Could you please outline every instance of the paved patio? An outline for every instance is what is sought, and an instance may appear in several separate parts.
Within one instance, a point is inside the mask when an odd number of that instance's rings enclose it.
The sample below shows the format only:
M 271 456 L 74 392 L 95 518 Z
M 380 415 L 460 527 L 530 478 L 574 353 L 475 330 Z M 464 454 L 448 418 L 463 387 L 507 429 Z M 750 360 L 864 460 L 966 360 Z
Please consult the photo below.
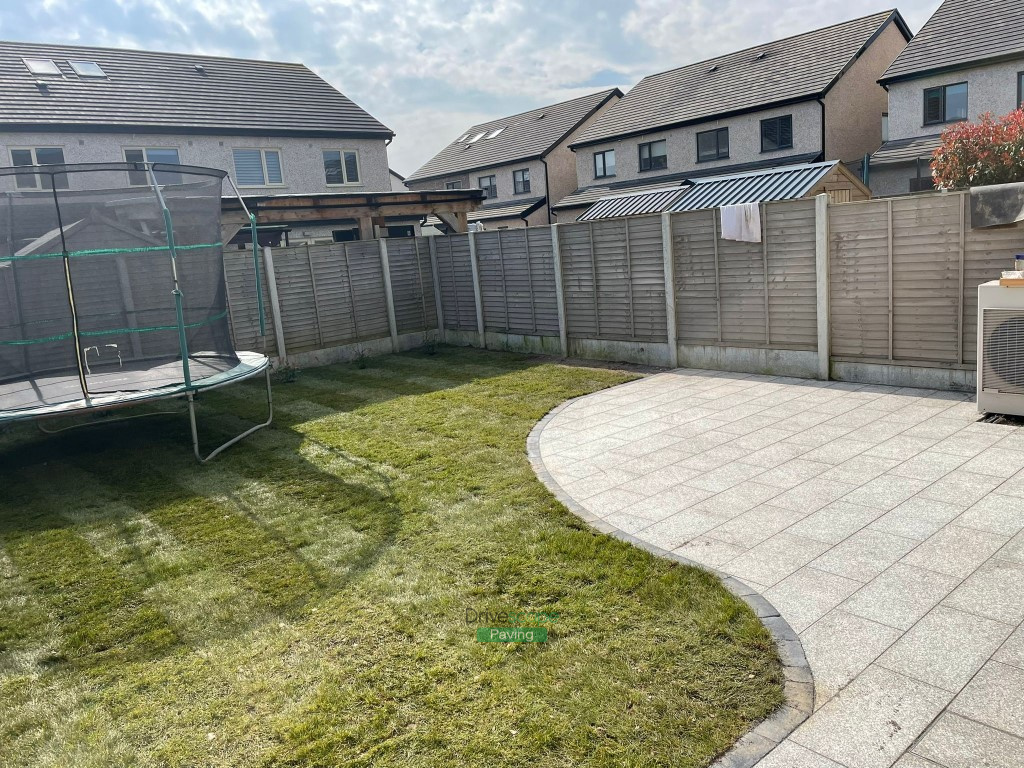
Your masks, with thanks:
M 569 402 L 539 426 L 534 441 L 550 485 L 597 518 L 597 527 L 615 529 L 741 580 L 770 601 L 798 635 L 814 676 L 814 713 L 758 764 L 763 768 L 965 768 L 1024 766 L 1024 428 L 979 423 L 972 397 L 956 393 L 677 369 Z

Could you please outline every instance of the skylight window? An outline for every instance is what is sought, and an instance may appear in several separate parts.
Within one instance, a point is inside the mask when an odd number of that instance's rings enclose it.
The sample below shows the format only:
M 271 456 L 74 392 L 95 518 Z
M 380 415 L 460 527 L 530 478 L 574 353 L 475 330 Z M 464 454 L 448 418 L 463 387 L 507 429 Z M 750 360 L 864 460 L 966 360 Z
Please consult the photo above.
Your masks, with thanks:
M 79 77 L 88 78 L 106 78 L 107 76 L 101 67 L 96 63 L 91 61 L 69 60 L 68 63 Z
M 457 141 L 459 143 L 466 141 L 469 137 L 471 135 L 467 133 L 467 134 L 462 135 Z
M 486 137 L 488 139 L 492 139 L 498 136 L 506 127 L 499 127 L 499 128 L 491 130 Z
M 471 138 L 469 139 L 467 143 L 474 143 L 478 141 L 486 135 L 482 132 L 475 135 Z
M 32 74 L 38 76 L 61 76 L 61 71 L 54 61 L 50 59 L 34 58 L 23 58 L 23 62 Z

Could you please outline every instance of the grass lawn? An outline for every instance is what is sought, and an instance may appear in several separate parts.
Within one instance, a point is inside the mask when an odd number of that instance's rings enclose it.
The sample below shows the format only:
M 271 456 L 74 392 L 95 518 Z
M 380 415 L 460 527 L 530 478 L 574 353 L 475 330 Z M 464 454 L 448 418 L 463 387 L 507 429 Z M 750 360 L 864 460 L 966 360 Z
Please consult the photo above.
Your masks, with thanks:
M 31 766 L 440 766 L 473 765 L 616 766 L 704 766 L 782 701 L 781 670 L 769 635 L 746 606 L 700 570 L 681 567 L 591 531 L 558 503 L 536 479 L 525 456 L 525 438 L 538 419 L 563 400 L 626 381 L 634 374 L 608 369 L 565 366 L 534 358 L 441 347 L 436 354 L 415 353 L 311 370 L 275 387 L 276 428 L 260 433 L 202 468 L 193 462 L 182 416 L 109 424 L 45 439 L 22 425 L 0 440 L 0 767 Z M 465 610 L 557 612 L 547 644 L 478 644 Z M 203 397 L 207 445 L 261 414 L 261 389 L 247 384 Z

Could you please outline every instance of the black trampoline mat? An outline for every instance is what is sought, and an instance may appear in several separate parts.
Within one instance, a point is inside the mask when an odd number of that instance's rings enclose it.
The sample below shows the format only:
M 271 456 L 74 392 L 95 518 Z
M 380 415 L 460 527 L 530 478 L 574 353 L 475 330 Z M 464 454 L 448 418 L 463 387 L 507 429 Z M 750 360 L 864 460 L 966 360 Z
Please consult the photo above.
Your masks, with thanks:
M 85 378 L 91 395 L 104 396 L 119 393 L 133 393 L 183 387 L 185 383 L 181 360 L 174 360 L 159 364 L 141 362 L 93 369 Z M 83 400 L 83 395 L 77 372 L 40 375 L 11 382 L 0 383 L 0 412 L 30 410 Z M 195 382 L 229 371 L 240 363 L 236 357 L 200 357 L 189 360 L 190 378 Z

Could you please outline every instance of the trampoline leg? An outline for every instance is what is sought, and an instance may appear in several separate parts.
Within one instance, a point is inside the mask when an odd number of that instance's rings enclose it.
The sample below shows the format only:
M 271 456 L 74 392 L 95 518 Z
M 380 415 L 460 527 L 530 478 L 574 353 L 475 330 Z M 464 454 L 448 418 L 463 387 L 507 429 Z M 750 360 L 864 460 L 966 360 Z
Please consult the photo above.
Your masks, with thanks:
M 248 429 L 217 448 L 205 457 L 203 457 L 200 450 L 194 399 L 193 393 L 188 393 L 187 400 L 192 437 L 193 451 L 196 458 L 200 463 L 206 463 L 228 448 L 256 432 L 270 425 L 273 419 L 273 407 L 270 371 L 269 366 L 265 373 L 268 414 L 267 420 Z

